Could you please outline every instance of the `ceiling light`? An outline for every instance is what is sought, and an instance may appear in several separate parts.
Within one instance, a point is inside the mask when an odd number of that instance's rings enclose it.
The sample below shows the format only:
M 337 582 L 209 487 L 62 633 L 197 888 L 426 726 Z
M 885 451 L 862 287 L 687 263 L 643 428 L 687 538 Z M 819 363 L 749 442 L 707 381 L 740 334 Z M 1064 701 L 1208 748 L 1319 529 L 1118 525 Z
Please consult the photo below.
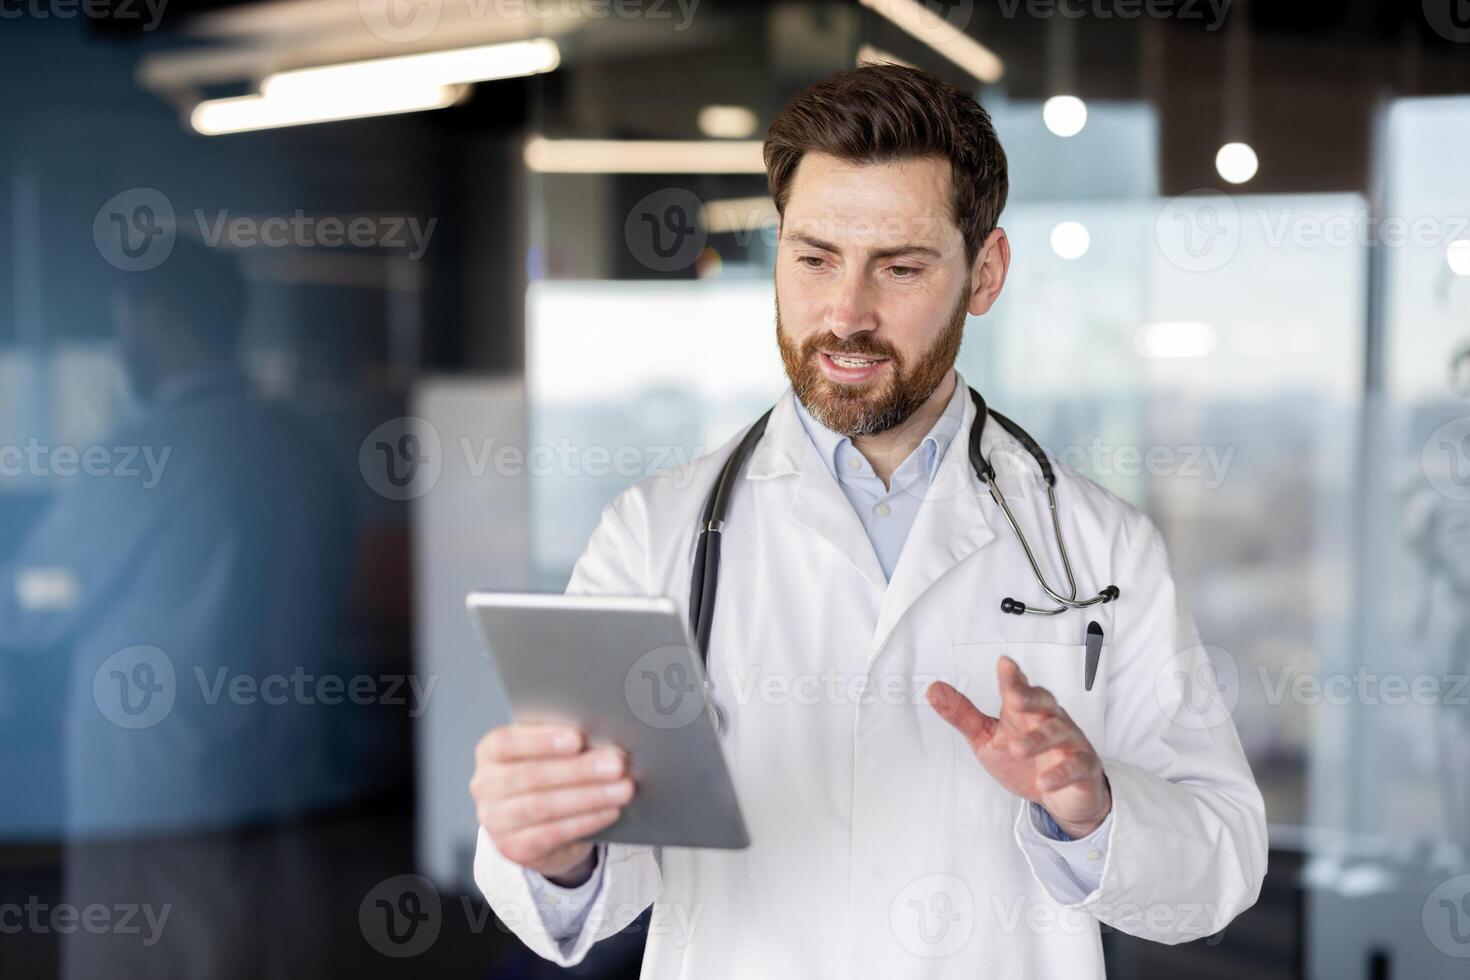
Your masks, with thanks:
M 758 119 L 754 111 L 744 106 L 724 105 L 709 105 L 700 110 L 697 121 L 700 130 L 706 137 L 726 139 L 740 139 L 750 137 L 758 128 Z
M 1067 221 L 1056 224 L 1052 230 L 1050 236 L 1050 244 L 1055 254 L 1064 259 L 1070 260 L 1079 258 L 1087 252 L 1090 244 L 1090 236 L 1085 226 L 1077 222 Z
M 1217 153 L 1216 160 L 1217 171 L 1221 178 L 1232 184 L 1243 184 L 1254 177 L 1258 169 L 1258 160 L 1254 151 L 1247 143 L 1231 142 L 1222 146 Z
M 769 194 L 744 198 L 732 198 L 712 200 L 704 203 L 701 224 L 709 234 L 733 233 L 738 236 L 749 236 L 777 223 L 779 215 Z
M 560 64 L 560 52 L 554 41 L 542 38 L 531 40 L 421 53 L 284 71 L 272 74 L 261 81 L 260 92 L 267 97 L 298 97 L 330 92 L 386 92 L 400 88 L 424 89 L 428 87 L 466 84 L 549 72 Z
M 1207 356 L 1215 350 L 1217 341 L 1215 328 L 1208 323 L 1197 321 L 1177 321 L 1145 324 L 1137 332 L 1134 344 L 1141 355 L 1150 359 L 1191 358 Z
M 857 53 L 856 64 L 860 66 L 867 64 L 894 64 L 907 67 L 916 67 L 911 62 L 901 59 L 886 51 L 865 43 L 861 45 Z
M 1470 276 L 1470 239 L 1461 239 L 1450 243 L 1446 251 L 1446 258 L 1450 268 L 1456 276 Z
M 765 174 L 761 140 L 702 140 L 680 141 L 638 140 L 553 140 L 537 136 L 526 140 L 524 156 L 527 167 L 534 172 L 553 173 L 753 173 Z
M 1050 98 L 1044 103 L 1042 111 L 1043 120 L 1048 130 L 1059 137 L 1072 137 L 1084 128 L 1087 118 L 1087 107 L 1081 98 L 1069 95 L 1061 95 Z
M 199 103 L 191 112 L 190 123 L 196 131 L 207 136 L 444 108 L 456 102 L 466 91 L 460 86 L 430 86 L 393 92 L 371 91 L 304 94 L 287 99 L 256 95 L 210 100 Z
M 964 31 L 916 0 L 860 0 L 861 5 L 870 9 L 956 64 L 981 81 L 987 83 L 997 82 L 1004 75 L 1004 64 L 996 54 L 967 35 Z M 973 10 L 970 4 L 961 5 L 961 10 Z

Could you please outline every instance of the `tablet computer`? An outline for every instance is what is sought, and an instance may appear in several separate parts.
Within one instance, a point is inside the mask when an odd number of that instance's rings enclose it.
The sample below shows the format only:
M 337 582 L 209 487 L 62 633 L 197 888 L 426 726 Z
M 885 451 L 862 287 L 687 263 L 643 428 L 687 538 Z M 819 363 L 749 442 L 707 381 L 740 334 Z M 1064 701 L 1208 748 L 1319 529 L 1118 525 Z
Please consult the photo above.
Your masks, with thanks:
M 635 844 L 737 849 L 748 846 L 749 838 L 722 750 L 700 660 L 674 602 L 668 598 L 583 596 L 474 592 L 466 601 L 517 722 L 555 721 L 578 725 L 592 744 L 615 744 L 627 751 L 636 791 L 616 822 L 586 839 Z

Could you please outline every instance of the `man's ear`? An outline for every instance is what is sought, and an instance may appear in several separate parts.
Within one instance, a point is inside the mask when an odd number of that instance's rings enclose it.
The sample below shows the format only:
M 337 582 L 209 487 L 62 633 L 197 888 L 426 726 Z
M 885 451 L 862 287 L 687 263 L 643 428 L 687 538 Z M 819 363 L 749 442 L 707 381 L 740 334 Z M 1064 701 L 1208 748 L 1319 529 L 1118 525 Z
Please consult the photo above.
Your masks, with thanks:
M 979 316 L 989 311 L 1001 292 L 1007 275 L 1011 257 L 1008 239 L 1003 229 L 998 227 L 989 234 L 976 257 L 971 269 L 969 314 Z

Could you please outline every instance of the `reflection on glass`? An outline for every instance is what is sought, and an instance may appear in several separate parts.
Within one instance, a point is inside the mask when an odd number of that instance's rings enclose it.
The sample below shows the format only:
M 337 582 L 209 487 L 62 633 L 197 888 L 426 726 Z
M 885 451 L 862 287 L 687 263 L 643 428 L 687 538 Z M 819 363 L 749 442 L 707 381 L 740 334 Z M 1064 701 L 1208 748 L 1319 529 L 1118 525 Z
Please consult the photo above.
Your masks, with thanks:
M 228 252 L 180 241 L 161 267 L 118 274 L 112 290 L 116 348 L 138 406 L 131 419 L 81 446 L 30 438 L 26 467 L 55 494 L 0 567 L 0 673 L 6 748 L 23 780 L 4 818 L 7 834 L 54 836 L 63 825 L 72 839 L 204 830 L 288 816 L 345 797 L 360 772 L 332 758 L 340 715 L 300 692 L 331 671 L 352 553 L 352 512 L 343 506 L 344 488 L 327 452 L 295 413 L 255 396 L 235 360 L 246 295 L 242 276 Z

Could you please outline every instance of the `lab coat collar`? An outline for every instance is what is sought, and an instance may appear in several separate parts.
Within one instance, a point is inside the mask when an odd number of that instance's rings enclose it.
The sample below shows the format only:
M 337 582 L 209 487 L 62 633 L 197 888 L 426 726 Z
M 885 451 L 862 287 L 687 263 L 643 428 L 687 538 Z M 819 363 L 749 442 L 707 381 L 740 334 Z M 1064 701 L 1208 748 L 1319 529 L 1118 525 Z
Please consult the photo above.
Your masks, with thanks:
M 876 658 L 903 615 L 947 572 L 997 537 L 986 517 L 983 501 L 989 494 L 974 472 L 968 457 L 969 434 L 977 416 L 974 402 L 965 391 L 963 421 L 944 451 L 932 481 L 926 487 L 918 483 L 912 489 L 925 495 L 890 581 L 886 580 L 870 541 L 857 516 L 801 422 L 790 387 L 773 408 L 766 430 L 746 469 L 746 479 L 761 480 L 794 475 L 800 477 L 788 513 L 795 522 L 838 550 L 872 586 L 884 594 L 868 662 Z M 1014 479 L 1014 458 L 1020 451 L 1008 434 L 992 421 L 983 431 L 981 448 L 1004 479 Z M 964 390 L 967 382 L 956 372 L 956 383 Z
M 854 569 L 876 589 L 881 590 L 887 586 L 884 572 L 861 521 L 805 429 L 799 416 L 794 391 L 789 387 L 773 409 L 764 434 L 746 467 L 746 479 L 765 480 L 792 475 L 799 476 L 787 514 L 794 522 L 839 551 Z
M 923 595 L 948 572 L 995 539 L 996 535 L 987 519 L 983 502 L 989 493 L 974 472 L 968 456 L 969 435 L 977 414 L 963 377 L 957 374 L 957 383 L 964 392 L 963 422 L 941 457 L 938 470 L 928 487 L 885 593 L 868 659 L 869 666 L 880 654 L 898 623 Z M 992 453 L 1004 432 L 992 421 L 983 430 L 981 449 L 999 469 L 999 453 Z
M 803 444 L 811 445 L 797 415 L 794 391 L 788 386 L 773 408 L 764 433 L 753 452 L 745 470 L 745 478 L 760 480 L 799 473 L 798 458 L 804 454 L 799 452 Z M 813 459 L 820 465 L 820 458 L 813 449 Z

